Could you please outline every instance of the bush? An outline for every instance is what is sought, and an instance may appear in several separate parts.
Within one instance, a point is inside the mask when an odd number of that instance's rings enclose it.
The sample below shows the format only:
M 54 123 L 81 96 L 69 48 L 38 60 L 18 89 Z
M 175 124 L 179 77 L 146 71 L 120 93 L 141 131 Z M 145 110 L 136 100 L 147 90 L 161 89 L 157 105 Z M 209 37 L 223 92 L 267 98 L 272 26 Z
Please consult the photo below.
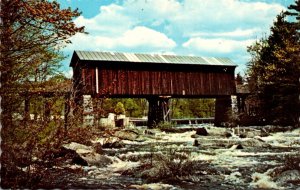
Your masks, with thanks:
M 163 155 L 163 153 L 159 154 L 154 154 L 151 159 L 144 163 L 141 167 L 142 171 L 138 171 L 139 175 L 147 180 L 151 182 L 178 182 L 178 180 L 192 180 L 191 178 L 195 179 L 193 176 L 201 174 L 207 167 L 207 163 L 200 161 L 190 160 L 190 153 L 178 152 L 175 150 L 171 149 Z
M 90 140 L 97 135 L 97 129 L 90 127 L 82 127 L 74 123 L 73 122 L 66 132 L 64 127 L 65 127 L 63 122 L 59 120 L 52 120 L 48 122 L 43 121 L 39 122 L 31 121 L 24 125 L 21 123 L 2 128 L 1 133 L 2 140 L 1 145 L 2 152 L 1 157 L 1 188 L 34 188 L 40 181 L 51 167 L 62 164 L 66 158 L 59 158 L 55 155 L 58 155 L 63 144 L 70 142 L 75 142 L 88 145 L 91 144 Z
M 172 129 L 172 127 L 175 125 L 171 122 L 161 121 L 163 122 L 160 122 L 157 126 L 157 128 L 163 131 L 167 130 Z

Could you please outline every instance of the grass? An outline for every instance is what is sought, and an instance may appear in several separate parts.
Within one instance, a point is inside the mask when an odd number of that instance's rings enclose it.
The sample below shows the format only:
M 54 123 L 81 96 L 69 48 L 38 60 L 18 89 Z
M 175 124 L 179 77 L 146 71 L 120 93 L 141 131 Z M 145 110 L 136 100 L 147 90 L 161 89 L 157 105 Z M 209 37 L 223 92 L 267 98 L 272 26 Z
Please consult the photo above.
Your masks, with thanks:
M 150 182 L 170 182 L 175 183 L 181 181 L 199 181 L 199 176 L 203 175 L 204 171 L 208 171 L 209 166 L 207 162 L 203 161 L 198 161 L 190 159 L 190 153 L 182 152 L 174 149 L 170 149 L 166 152 L 162 153 L 155 153 L 142 163 L 140 167 L 136 169 L 133 173 L 135 173 L 136 177 L 140 177 Z

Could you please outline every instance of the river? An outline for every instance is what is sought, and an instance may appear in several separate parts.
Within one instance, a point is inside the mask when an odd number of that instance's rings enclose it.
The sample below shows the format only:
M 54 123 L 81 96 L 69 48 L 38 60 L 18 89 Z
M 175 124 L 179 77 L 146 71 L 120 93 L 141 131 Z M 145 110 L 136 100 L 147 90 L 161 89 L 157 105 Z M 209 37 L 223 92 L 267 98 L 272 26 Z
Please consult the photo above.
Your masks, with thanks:
M 248 131 L 247 135 L 241 138 L 239 130 L 234 130 L 215 127 L 209 124 L 198 126 L 203 127 L 208 131 L 208 136 L 195 135 L 195 130 L 182 132 L 172 133 L 161 132 L 160 130 L 148 130 L 144 128 L 138 128 L 145 135 L 141 135 L 135 140 L 122 140 L 123 148 L 108 148 L 104 149 L 104 154 L 108 156 L 113 162 L 103 167 L 69 165 L 65 167 L 76 168 L 83 168 L 83 175 L 73 175 L 65 176 L 60 182 L 54 183 L 50 187 L 59 187 L 62 182 L 64 188 L 115 189 L 300 189 L 300 175 L 289 176 L 295 182 L 291 183 L 282 182 L 284 177 L 276 173 L 278 171 L 285 166 L 287 156 L 299 156 L 300 148 L 300 129 L 289 131 L 272 133 L 261 135 L 259 132 L 258 127 L 246 128 Z M 186 166 L 188 161 L 191 163 L 189 167 L 177 169 L 185 174 L 190 172 L 190 175 L 178 176 L 173 180 L 159 180 L 152 176 L 155 180 L 148 180 L 144 176 L 161 175 L 160 173 L 154 173 L 162 168 L 159 158 L 164 159 L 163 155 L 169 154 L 181 154 L 185 156 L 181 157 L 175 157 L 167 161 L 178 166 Z M 192 167 L 200 164 L 202 168 L 198 172 Z M 100 137 L 94 141 L 103 143 L 106 138 Z M 145 168 L 149 166 L 150 158 L 153 158 L 151 168 Z M 148 173 L 143 170 L 149 169 Z M 195 145 L 195 140 L 199 143 Z

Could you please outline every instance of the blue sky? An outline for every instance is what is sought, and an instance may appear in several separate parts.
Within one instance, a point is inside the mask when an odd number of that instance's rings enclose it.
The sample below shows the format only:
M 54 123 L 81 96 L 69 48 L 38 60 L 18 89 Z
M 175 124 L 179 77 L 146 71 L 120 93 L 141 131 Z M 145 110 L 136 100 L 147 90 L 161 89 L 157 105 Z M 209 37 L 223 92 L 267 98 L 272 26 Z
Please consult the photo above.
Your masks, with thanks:
M 294 3 L 294 0 L 58 0 L 63 8 L 67 7 L 78 8 L 82 11 L 82 15 L 74 20 L 78 26 L 85 26 L 89 35 L 81 34 L 77 34 L 71 38 L 72 43 L 63 49 L 64 53 L 69 56 L 63 63 L 63 70 L 70 77 L 72 73 L 69 63 L 73 50 L 83 50 L 124 52 L 147 53 L 170 54 L 221 57 L 229 57 L 238 65 L 236 72 L 243 73 L 246 69 L 246 64 L 250 57 L 246 50 L 248 46 L 261 37 L 268 35 L 269 29 L 277 15 L 289 5 Z

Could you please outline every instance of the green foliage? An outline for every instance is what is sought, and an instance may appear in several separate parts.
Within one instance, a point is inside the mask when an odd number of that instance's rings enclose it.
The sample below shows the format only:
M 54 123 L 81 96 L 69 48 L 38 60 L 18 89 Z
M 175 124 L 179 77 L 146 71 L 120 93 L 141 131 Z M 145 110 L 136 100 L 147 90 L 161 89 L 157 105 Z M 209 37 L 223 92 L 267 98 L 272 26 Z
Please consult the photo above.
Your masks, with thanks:
M 184 118 L 203 117 L 213 117 L 214 115 L 215 103 L 214 99 L 175 99 L 171 101 L 172 116 L 170 117 L 175 118 Z
M 122 103 L 125 109 L 126 116 L 131 117 L 141 117 L 145 116 L 147 108 L 147 100 L 145 99 L 140 99 L 134 98 L 136 99 L 126 98 L 121 98 L 123 99 L 116 98 L 110 99 L 112 98 L 107 98 L 103 100 L 103 102 L 102 107 L 104 112 L 103 116 L 107 116 L 109 112 L 110 113 L 115 112 L 114 109 L 116 106 L 118 102 Z
M 79 32 L 84 32 L 84 28 L 76 26 L 73 22 L 74 18 L 78 17 L 81 13 L 77 10 L 67 9 L 61 9 L 59 4 L 55 1 L 33 0 L 3 0 L 1 3 L 1 9 L 0 14 L 1 20 L 0 53 L 1 87 L 0 92 L 2 99 L 1 104 L 3 111 L 1 118 L 4 126 L 8 126 L 12 124 L 12 115 L 17 112 L 22 103 L 24 95 L 19 93 L 26 93 L 30 90 L 34 89 L 52 76 L 58 73 L 58 69 L 60 66 L 60 61 L 64 58 L 59 49 L 71 41 L 67 39 Z
M 215 99 L 172 99 L 170 102 L 171 114 L 171 118 L 182 118 L 203 117 L 213 117 L 214 115 L 215 103 Z M 147 115 L 147 99 L 127 98 L 121 98 L 123 99 L 116 98 L 110 99 L 112 98 L 107 98 L 103 100 L 103 104 L 100 106 L 103 108 L 104 114 L 101 116 L 107 116 L 111 112 L 115 112 L 114 108 L 115 108 L 118 102 L 120 102 L 124 105 L 126 116 L 131 117 L 141 117 Z
M 76 26 L 72 21 L 81 14 L 79 11 L 70 8 L 62 9 L 57 1 L 34 0 L 3 0 L 1 3 L 0 18 L 1 16 L 0 55 L 1 86 L 0 90 L 2 114 L 1 112 L 1 122 L 2 126 L 1 133 L 1 147 L 2 151 L 1 160 L 1 187 L 9 189 L 12 188 L 34 188 L 34 183 L 38 183 L 48 166 L 48 159 L 64 140 L 65 134 L 63 122 L 58 118 L 51 120 L 49 117 L 43 118 L 51 110 L 52 114 L 56 114 L 60 115 L 62 111 L 61 107 L 64 102 L 61 98 L 57 97 L 48 98 L 48 103 L 44 103 L 47 98 L 43 98 L 34 95 L 49 89 L 50 88 L 56 92 L 52 87 L 58 83 L 64 81 L 58 70 L 60 66 L 60 62 L 64 57 L 59 50 L 67 43 L 70 43 L 69 38 L 79 32 L 84 32 L 84 28 Z M 25 117 L 23 120 L 17 115 L 25 115 L 24 112 L 25 105 L 23 103 L 25 99 L 30 100 L 33 104 L 28 111 L 36 115 L 40 115 L 42 119 L 33 121 Z M 22 171 L 21 168 L 27 169 L 27 172 Z M 38 171 L 31 170 L 32 166 Z M 47 113 L 43 116 L 45 108 Z
M 162 122 L 160 122 L 157 126 L 156 128 L 163 130 L 167 130 L 173 127 L 175 125 L 173 123 L 164 121 Z
M 49 123 L 41 121 L 33 123 L 32 121 L 26 128 L 20 125 L 11 127 L 4 131 L 1 131 L 1 137 L 6 140 L 1 143 L 2 152 L 1 158 L 1 187 L 6 189 L 9 188 L 34 188 L 44 176 L 44 173 L 53 169 L 52 166 L 59 166 L 60 164 L 64 164 L 63 159 L 69 159 L 67 158 L 57 158 L 56 155 L 58 155 L 63 144 L 71 142 L 75 142 L 87 145 L 92 145 L 90 140 L 96 137 L 98 129 L 91 127 L 80 127 L 73 125 L 66 132 L 64 129 L 64 123 L 51 120 Z M 20 169 L 28 170 L 24 172 Z M 33 170 L 30 168 L 36 168 Z
M 249 84 L 251 92 L 254 92 L 262 103 L 260 108 L 262 115 L 270 124 L 289 125 L 295 125 L 299 124 L 299 112 L 300 108 L 299 97 L 300 87 L 299 83 L 300 75 L 300 38 L 299 31 L 294 23 L 287 22 L 286 14 L 279 14 L 271 29 L 271 34 L 268 38 L 258 41 L 247 49 L 252 56 L 252 59 L 248 66 Z M 299 6 L 299 1 L 297 1 L 297 2 Z
M 128 114 L 128 116 L 134 117 L 138 117 L 143 115 L 142 112 L 142 107 L 141 107 L 137 104 L 137 100 L 131 99 L 125 99 L 124 101 L 124 105 L 125 109 Z
M 115 113 L 118 114 L 124 114 L 125 113 L 125 109 L 123 103 L 119 102 L 116 104 L 116 106 L 114 110 Z
M 203 161 L 195 161 L 190 159 L 190 153 L 180 152 L 179 150 L 169 149 L 168 151 L 162 154 L 153 154 L 148 161 L 142 166 L 143 172 L 138 172 L 141 177 L 151 182 L 176 182 L 179 180 L 197 181 L 199 180 L 197 176 L 203 171 L 207 171 L 208 164 Z

